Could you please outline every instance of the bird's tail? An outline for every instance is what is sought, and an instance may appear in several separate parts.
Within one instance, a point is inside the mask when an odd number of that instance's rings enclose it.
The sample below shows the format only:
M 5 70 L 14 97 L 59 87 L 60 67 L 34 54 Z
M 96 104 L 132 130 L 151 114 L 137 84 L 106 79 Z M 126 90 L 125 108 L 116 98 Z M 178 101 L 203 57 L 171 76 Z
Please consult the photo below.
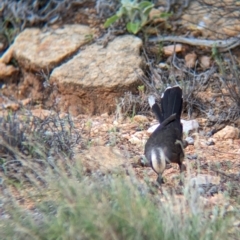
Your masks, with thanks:
M 151 108 L 159 122 L 159 123 L 163 122 L 163 118 L 162 113 L 159 106 L 156 102 L 154 97 L 153 96 L 149 96 L 148 99 L 149 104 Z
M 161 109 L 162 117 L 161 117 L 163 121 L 170 117 L 172 114 L 176 114 L 176 119 L 180 120 L 181 116 L 183 99 L 182 96 L 182 89 L 177 85 L 173 87 L 168 87 L 162 95 L 161 100 Z

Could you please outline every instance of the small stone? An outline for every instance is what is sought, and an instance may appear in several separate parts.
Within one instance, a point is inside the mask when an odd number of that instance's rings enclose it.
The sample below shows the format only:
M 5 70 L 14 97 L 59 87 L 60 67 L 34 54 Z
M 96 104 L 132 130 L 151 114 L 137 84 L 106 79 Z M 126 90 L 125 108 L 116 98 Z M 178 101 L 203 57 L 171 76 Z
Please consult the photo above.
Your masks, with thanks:
M 135 136 L 131 136 L 131 139 L 130 137 L 129 142 L 131 142 L 131 144 L 137 145 L 142 143 L 142 141 L 138 138 Z
M 215 145 L 215 144 L 214 140 L 215 139 L 212 138 L 208 139 L 209 140 L 205 143 L 209 146 Z
M 198 156 L 195 152 L 195 154 L 187 154 L 187 158 L 190 160 L 195 160 L 199 157 Z
M 189 68 L 194 68 L 196 64 L 196 61 L 197 57 L 196 53 L 192 52 L 194 53 L 190 53 L 185 56 L 185 65 Z
M 44 119 L 52 114 L 53 112 L 48 110 L 40 109 L 33 109 L 31 112 L 33 116 L 43 119 Z
M 109 117 L 109 114 L 107 112 L 102 114 L 101 113 L 101 117 L 105 118 Z
M 165 63 L 159 63 L 158 66 L 159 68 L 164 69 L 168 69 L 169 67 L 169 65 Z
M 27 98 L 23 100 L 21 100 L 21 104 L 24 106 L 28 105 L 32 100 L 31 98 Z
M 143 115 L 135 115 L 133 118 L 133 120 L 139 123 L 147 123 L 149 121 L 147 117 Z
M 0 78 L 3 79 L 9 77 L 10 77 L 18 72 L 18 69 L 14 67 L 11 65 L 6 65 L 5 63 L 1 63 L 0 61 Z
M 121 137 L 127 139 L 131 138 L 130 137 L 129 134 L 122 134 Z
M 239 137 L 239 129 L 231 126 L 226 126 L 226 127 L 214 134 L 214 138 L 219 139 L 217 140 L 232 139 L 238 139 Z
M 204 70 L 210 68 L 211 64 L 211 57 L 207 56 L 202 56 L 200 59 L 200 64 L 201 66 Z
M 192 137 L 188 137 L 184 140 L 187 141 L 188 145 L 194 145 L 194 139 Z
M 99 132 L 99 130 L 97 129 L 93 129 L 93 133 L 95 133 L 95 134 Z
M 188 135 L 189 131 L 194 130 L 198 130 L 199 126 L 198 121 L 196 120 L 183 120 L 182 118 L 181 122 L 183 126 L 183 131 L 186 135 L 187 133 Z
M 182 51 L 183 49 L 183 48 L 182 44 L 177 44 L 175 45 L 171 45 L 163 47 L 163 51 L 166 56 L 170 56 L 173 55 L 174 52 L 177 53 Z
M 18 103 L 6 103 L 8 104 L 4 104 L 4 108 L 14 110 L 12 111 L 17 111 L 20 107 Z
M 187 133 L 188 135 L 189 131 L 193 130 L 197 130 L 199 127 L 198 121 L 196 120 L 185 120 L 181 119 L 181 122 L 183 126 L 183 131 L 186 135 Z M 147 132 L 151 134 L 152 133 L 153 133 L 160 124 L 156 124 L 154 125 L 149 128 L 148 128 Z
M 233 225 L 234 227 L 238 227 L 239 229 L 240 225 L 240 220 L 239 222 L 238 220 L 234 222 Z
M 117 120 L 114 120 L 113 123 L 115 126 L 118 126 L 119 124 Z

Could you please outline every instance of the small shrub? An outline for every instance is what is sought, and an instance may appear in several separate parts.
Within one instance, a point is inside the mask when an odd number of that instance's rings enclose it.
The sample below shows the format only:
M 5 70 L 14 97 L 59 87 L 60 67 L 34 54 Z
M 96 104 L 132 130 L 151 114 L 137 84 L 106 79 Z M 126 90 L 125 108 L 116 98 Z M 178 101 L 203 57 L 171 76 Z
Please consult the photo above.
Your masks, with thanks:
M 121 0 L 121 6 L 119 10 L 118 10 L 116 14 L 107 19 L 104 25 L 107 28 L 118 20 L 122 18 L 124 18 L 126 25 L 127 31 L 130 33 L 137 34 L 147 23 L 149 14 L 154 5 L 151 2 L 147 1 L 129 0 Z
M 37 173 L 49 167 L 49 166 L 54 170 L 58 164 L 62 164 L 67 160 L 73 158 L 76 146 L 80 145 L 82 138 L 76 130 L 70 116 L 68 115 L 64 118 L 60 118 L 59 115 L 51 115 L 43 119 L 33 116 L 27 114 L 25 115 L 9 114 L 9 115 L 0 119 L 0 149 L 1 155 L 0 168 L 8 178 L 12 178 L 21 181 L 25 180 L 32 181 L 32 179 L 27 176 L 27 172 L 33 174 L 35 179 L 42 175 Z

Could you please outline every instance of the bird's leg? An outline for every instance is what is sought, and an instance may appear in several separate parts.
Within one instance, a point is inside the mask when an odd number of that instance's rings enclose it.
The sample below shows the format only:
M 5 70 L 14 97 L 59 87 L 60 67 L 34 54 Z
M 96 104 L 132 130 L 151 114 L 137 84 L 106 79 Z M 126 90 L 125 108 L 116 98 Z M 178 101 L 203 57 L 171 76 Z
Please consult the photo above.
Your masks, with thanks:
M 179 186 L 183 186 L 184 185 L 182 179 L 183 176 L 181 174 L 180 177 Z
M 159 173 L 157 180 L 156 180 L 159 185 L 164 184 L 163 178 L 161 173 Z
M 186 167 L 185 164 L 181 163 L 180 165 L 179 163 L 180 173 L 181 173 L 185 171 L 186 171 Z
M 179 164 L 180 172 L 180 180 L 179 185 L 182 186 L 184 185 L 182 179 L 183 181 L 184 176 L 183 172 L 186 170 L 186 166 L 182 163 Z

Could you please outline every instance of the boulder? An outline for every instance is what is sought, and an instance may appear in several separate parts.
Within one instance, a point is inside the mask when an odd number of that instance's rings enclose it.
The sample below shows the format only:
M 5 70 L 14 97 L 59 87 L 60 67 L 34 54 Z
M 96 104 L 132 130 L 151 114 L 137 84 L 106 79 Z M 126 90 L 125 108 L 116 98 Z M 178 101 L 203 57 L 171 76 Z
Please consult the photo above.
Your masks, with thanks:
M 142 58 L 139 56 L 142 43 L 140 38 L 129 35 L 118 37 L 108 44 L 106 48 L 96 43 L 88 46 L 77 54 L 71 59 L 64 64 L 54 69 L 50 77 L 50 83 L 57 85 L 59 93 L 57 106 L 60 111 L 68 111 L 75 115 L 82 113 L 93 114 L 106 112 L 110 113 L 116 110 L 116 99 L 121 96 L 127 91 L 133 91 L 137 92 L 137 87 L 140 83 L 140 77 L 143 72 L 141 68 L 143 64 Z
M 87 150 L 86 150 L 81 153 L 75 155 L 75 157 L 76 161 L 80 161 L 84 171 L 89 172 L 94 172 L 99 171 L 103 173 L 116 172 L 120 170 L 123 170 L 123 166 L 125 166 L 129 164 L 126 158 L 122 153 L 120 150 L 115 147 L 97 146 L 93 146 L 95 147 L 91 147 Z
M 226 127 L 219 131 L 215 134 L 214 133 L 214 138 L 218 139 L 219 140 L 234 139 L 238 139 L 239 137 L 239 129 L 231 126 L 226 126 Z
M 65 25 L 61 28 L 56 29 L 52 28 L 45 29 L 31 28 L 26 29 L 17 36 L 15 40 L 12 48 L 9 49 L 12 51 L 12 57 L 16 58 L 20 66 L 24 69 L 30 71 L 35 71 L 46 70 L 51 71 L 54 67 L 58 66 L 61 62 L 72 55 L 78 51 L 80 47 L 88 41 L 88 39 L 86 36 L 91 34 L 90 28 L 86 26 L 77 24 L 71 25 Z M 8 56 L 7 52 L 5 55 Z
M 190 30 L 196 30 L 200 31 L 205 38 L 216 39 L 225 39 L 227 35 L 229 37 L 234 37 L 238 35 L 240 30 L 240 16 L 239 5 L 238 1 L 230 0 L 215 1 L 211 0 L 204 3 L 200 1 L 191 1 L 191 3 L 184 13 L 181 17 L 181 22 L 183 26 Z

